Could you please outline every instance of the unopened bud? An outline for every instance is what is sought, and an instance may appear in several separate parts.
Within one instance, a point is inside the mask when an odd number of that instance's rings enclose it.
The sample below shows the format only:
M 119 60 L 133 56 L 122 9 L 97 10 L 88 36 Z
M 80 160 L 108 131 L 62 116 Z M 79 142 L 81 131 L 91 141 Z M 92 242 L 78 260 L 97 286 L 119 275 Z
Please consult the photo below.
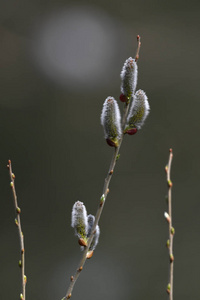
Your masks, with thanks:
M 19 215 L 21 213 L 21 209 L 18 207 L 17 206 L 16 211 Z
M 173 187 L 171 186 L 173 185 L 171 180 L 168 180 L 167 182 L 169 187 Z
M 171 227 L 171 234 L 174 235 L 175 233 L 175 228 L 173 227 Z
M 88 259 L 90 259 L 93 255 L 93 250 L 89 251 L 88 250 L 86 257 Z
M 170 254 L 170 262 L 173 262 L 174 260 L 174 255 L 172 254 Z
M 166 243 L 166 247 L 169 248 L 170 244 L 169 238 Z
M 24 279 L 25 285 L 27 282 L 27 277 L 28 276 L 24 275 Z
M 166 290 L 169 295 L 170 293 L 171 287 L 170 283 L 168 283 L 167 288 Z
M 100 204 L 103 204 L 105 201 L 105 195 L 103 194 L 100 199 Z
M 164 216 L 168 223 L 172 220 L 171 219 L 168 213 L 166 212 L 164 212 Z

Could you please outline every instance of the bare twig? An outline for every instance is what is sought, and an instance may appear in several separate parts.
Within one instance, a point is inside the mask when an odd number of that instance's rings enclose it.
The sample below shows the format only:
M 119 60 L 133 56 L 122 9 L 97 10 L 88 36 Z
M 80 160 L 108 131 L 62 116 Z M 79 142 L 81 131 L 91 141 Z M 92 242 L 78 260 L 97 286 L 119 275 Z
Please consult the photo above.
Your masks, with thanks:
M 138 44 L 135 57 L 135 61 L 137 61 L 139 58 L 139 53 L 141 45 L 141 39 L 139 35 L 137 35 L 137 40 Z
M 112 177 L 116 163 L 119 157 L 119 152 L 123 139 L 123 134 L 122 137 L 117 148 L 115 148 L 114 153 L 112 157 L 109 169 L 107 175 L 105 179 L 102 196 L 99 203 L 96 214 L 95 219 L 95 221 L 92 229 L 91 234 L 87 242 L 87 245 L 84 250 L 82 258 L 74 275 L 75 276 L 71 276 L 71 281 L 69 287 L 65 296 L 62 300 L 65 300 L 70 298 L 71 297 L 74 286 L 82 270 L 87 258 L 89 258 L 88 256 L 88 252 L 92 241 L 94 236 L 96 226 L 98 225 L 100 217 L 102 213 L 105 202 L 106 199 L 109 192 L 109 187 L 110 181 Z M 130 102 L 126 102 L 128 103 L 125 103 L 122 121 L 122 127 L 124 130 L 127 115 L 128 113 Z M 138 46 L 137 48 L 135 60 L 138 60 L 139 56 L 139 52 L 141 43 L 140 40 L 140 36 L 137 36 Z
M 25 294 L 26 283 L 27 279 L 25 275 L 25 258 L 24 239 L 23 232 L 22 232 L 20 216 L 21 210 L 18 205 L 16 192 L 15 185 L 15 176 L 12 170 L 11 160 L 8 160 L 8 164 L 7 167 L 9 171 L 10 179 L 11 179 L 10 186 L 12 190 L 14 203 L 15 210 L 16 214 L 15 223 L 18 229 L 20 243 L 21 259 L 19 262 L 19 265 L 21 269 L 21 274 L 22 290 L 20 295 L 20 299 L 23 300 L 25 300 L 26 297 Z
M 122 138 L 119 143 L 119 146 L 116 148 L 111 161 L 107 176 L 106 176 L 104 185 L 103 190 L 103 197 L 101 197 L 96 214 L 95 219 L 94 226 L 93 224 L 92 232 L 87 242 L 87 246 L 86 246 L 81 260 L 74 276 L 71 276 L 71 282 L 66 294 L 66 295 L 62 300 L 71 298 L 72 293 L 75 283 L 79 276 L 81 271 L 82 271 L 84 265 L 87 258 L 87 254 L 93 238 L 95 231 L 96 226 L 98 225 L 101 214 L 103 210 L 104 204 L 108 194 L 109 190 L 109 184 L 112 177 L 118 156 L 123 137 Z M 129 103 L 126 107 L 125 113 L 127 114 L 127 109 L 128 111 Z
M 173 245 L 173 239 L 175 232 L 174 228 L 172 225 L 172 190 L 171 171 L 171 167 L 173 155 L 172 149 L 170 149 L 169 152 L 170 152 L 169 157 L 168 165 L 165 167 L 167 183 L 168 187 L 168 213 L 165 213 L 165 217 L 168 223 L 169 227 L 169 238 L 167 242 L 167 246 L 169 250 L 169 258 L 170 262 L 169 271 L 169 281 L 167 287 L 167 292 L 169 296 L 169 300 L 173 300 L 173 274 L 174 264 Z

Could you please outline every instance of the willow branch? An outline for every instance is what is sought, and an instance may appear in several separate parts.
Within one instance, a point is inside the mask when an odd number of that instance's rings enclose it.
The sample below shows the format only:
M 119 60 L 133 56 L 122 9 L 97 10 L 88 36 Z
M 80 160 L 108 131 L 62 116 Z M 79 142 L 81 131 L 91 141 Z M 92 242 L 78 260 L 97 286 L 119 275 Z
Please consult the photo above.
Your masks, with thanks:
M 103 193 L 104 197 L 100 199 L 95 218 L 95 221 L 92 230 L 91 234 L 87 242 L 87 246 L 86 246 L 82 257 L 74 276 L 71 276 L 71 281 L 65 297 L 61 300 L 69 299 L 71 297 L 74 286 L 82 270 L 87 258 L 89 249 L 90 246 L 94 236 L 96 226 L 98 225 L 100 217 L 102 213 L 105 202 L 106 199 L 109 192 L 109 187 L 110 181 L 112 177 L 116 163 L 118 159 L 119 152 L 123 139 L 123 135 L 122 137 L 117 148 L 115 148 L 114 153 L 111 160 L 110 166 L 108 170 L 107 176 L 106 176 L 103 189 Z M 125 104 L 126 106 L 124 113 L 125 114 L 127 115 L 128 107 L 129 109 L 129 104 Z M 124 123 L 123 126 L 125 125 Z
M 108 171 L 107 175 L 105 179 L 103 189 L 102 196 L 99 202 L 92 230 L 91 229 L 91 234 L 87 242 L 87 245 L 84 250 L 83 254 L 76 271 L 74 275 L 75 276 L 71 276 L 71 281 L 69 287 L 65 296 L 65 297 L 61 299 L 64 300 L 71 298 L 72 292 L 75 284 L 82 270 L 87 258 L 91 258 L 87 255 L 89 254 L 89 249 L 93 239 L 95 232 L 96 227 L 98 224 L 104 207 L 105 201 L 109 192 L 109 186 L 116 164 L 116 163 L 119 157 L 119 152 L 123 139 L 124 135 L 123 134 L 119 142 L 118 147 L 115 148 L 114 151 Z M 124 129 L 126 121 L 130 103 L 130 101 L 125 103 L 124 108 L 122 120 L 122 129 Z M 140 36 L 137 36 L 138 45 L 136 53 L 135 60 L 138 60 L 139 56 L 139 52 L 141 43 L 140 40 Z
M 13 197 L 15 210 L 16 214 L 15 223 L 18 229 L 20 244 L 21 260 L 19 261 L 19 265 L 21 269 L 21 286 L 22 284 L 20 298 L 21 300 L 25 300 L 26 296 L 25 295 L 26 284 L 25 267 L 25 255 L 24 242 L 24 238 L 22 230 L 20 217 L 21 209 L 19 208 L 17 198 L 15 186 L 15 176 L 12 170 L 11 160 L 9 160 L 8 163 L 7 167 L 9 171 L 10 181 L 11 179 L 10 186 L 12 190 Z
M 173 154 L 172 149 L 170 149 L 168 164 L 165 168 L 166 174 L 167 183 L 168 187 L 168 213 L 165 213 L 165 216 L 168 222 L 169 228 L 169 238 L 167 242 L 167 246 L 169 251 L 169 259 L 170 263 L 169 268 L 169 279 L 167 288 L 167 292 L 169 296 L 169 300 L 173 300 L 173 280 L 174 264 L 173 245 L 173 239 L 175 231 L 173 226 L 172 225 L 172 188 L 171 173 L 171 169 Z

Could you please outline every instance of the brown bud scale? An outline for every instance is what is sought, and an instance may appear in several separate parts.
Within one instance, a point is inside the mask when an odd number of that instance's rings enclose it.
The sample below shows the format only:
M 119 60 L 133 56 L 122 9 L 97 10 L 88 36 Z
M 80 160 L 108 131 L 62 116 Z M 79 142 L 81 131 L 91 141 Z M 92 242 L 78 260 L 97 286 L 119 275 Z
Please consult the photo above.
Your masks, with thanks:
M 93 255 L 94 251 L 92 250 L 90 251 L 88 251 L 86 257 L 88 259 L 90 259 Z
M 78 241 L 79 245 L 86 247 L 87 246 L 87 242 L 82 238 L 81 237 Z
M 113 147 L 117 147 L 116 143 L 111 140 L 108 138 L 107 137 L 106 141 L 109 146 Z
M 133 135 L 137 133 L 137 128 L 131 128 L 133 129 L 129 129 L 124 132 L 130 135 Z
M 128 99 L 127 98 L 124 94 L 121 94 L 119 98 L 121 102 L 127 102 Z

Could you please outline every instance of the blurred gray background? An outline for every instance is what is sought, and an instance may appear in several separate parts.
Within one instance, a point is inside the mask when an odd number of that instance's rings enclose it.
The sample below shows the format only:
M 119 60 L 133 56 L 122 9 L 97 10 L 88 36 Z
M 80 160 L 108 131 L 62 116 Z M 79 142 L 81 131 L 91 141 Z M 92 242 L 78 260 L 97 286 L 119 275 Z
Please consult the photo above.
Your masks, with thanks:
M 151 112 L 143 129 L 134 136 L 126 136 L 121 149 L 121 156 L 110 185 L 110 191 L 100 223 L 101 232 L 100 241 L 93 258 L 88 261 L 74 289 L 73 299 L 167 299 L 166 288 L 168 280 L 168 254 L 165 244 L 168 237 L 168 227 L 162 215 L 167 208 L 165 198 L 167 191 L 164 168 L 168 160 L 168 148 L 173 147 L 174 159 L 172 168 L 173 194 L 173 217 L 176 234 L 174 240 L 175 269 L 174 274 L 174 300 L 199 299 L 200 239 L 200 210 L 199 113 L 200 109 L 199 94 L 200 71 L 199 58 L 200 43 L 199 36 L 199 1 L 130 1 L 87 1 L 1 0 L 0 7 L 0 118 L 1 122 L 0 131 L 1 148 L 0 153 L 0 192 L 1 202 L 0 235 L 0 299 L 17 299 L 20 293 L 19 248 L 18 234 L 14 224 L 15 217 L 6 164 L 8 159 L 12 160 L 13 170 L 16 175 L 16 185 L 25 240 L 27 287 L 27 299 L 61 299 L 66 293 L 70 276 L 74 273 L 81 256 L 77 240 L 71 227 L 71 208 L 76 200 L 83 201 L 89 213 L 95 214 L 113 151 L 105 142 L 100 122 L 100 115 L 104 99 L 110 95 L 118 99 L 120 92 L 120 73 L 125 59 L 135 55 L 137 34 L 141 35 L 142 46 L 140 55 L 138 88 L 144 89 L 148 96 L 151 108 Z

